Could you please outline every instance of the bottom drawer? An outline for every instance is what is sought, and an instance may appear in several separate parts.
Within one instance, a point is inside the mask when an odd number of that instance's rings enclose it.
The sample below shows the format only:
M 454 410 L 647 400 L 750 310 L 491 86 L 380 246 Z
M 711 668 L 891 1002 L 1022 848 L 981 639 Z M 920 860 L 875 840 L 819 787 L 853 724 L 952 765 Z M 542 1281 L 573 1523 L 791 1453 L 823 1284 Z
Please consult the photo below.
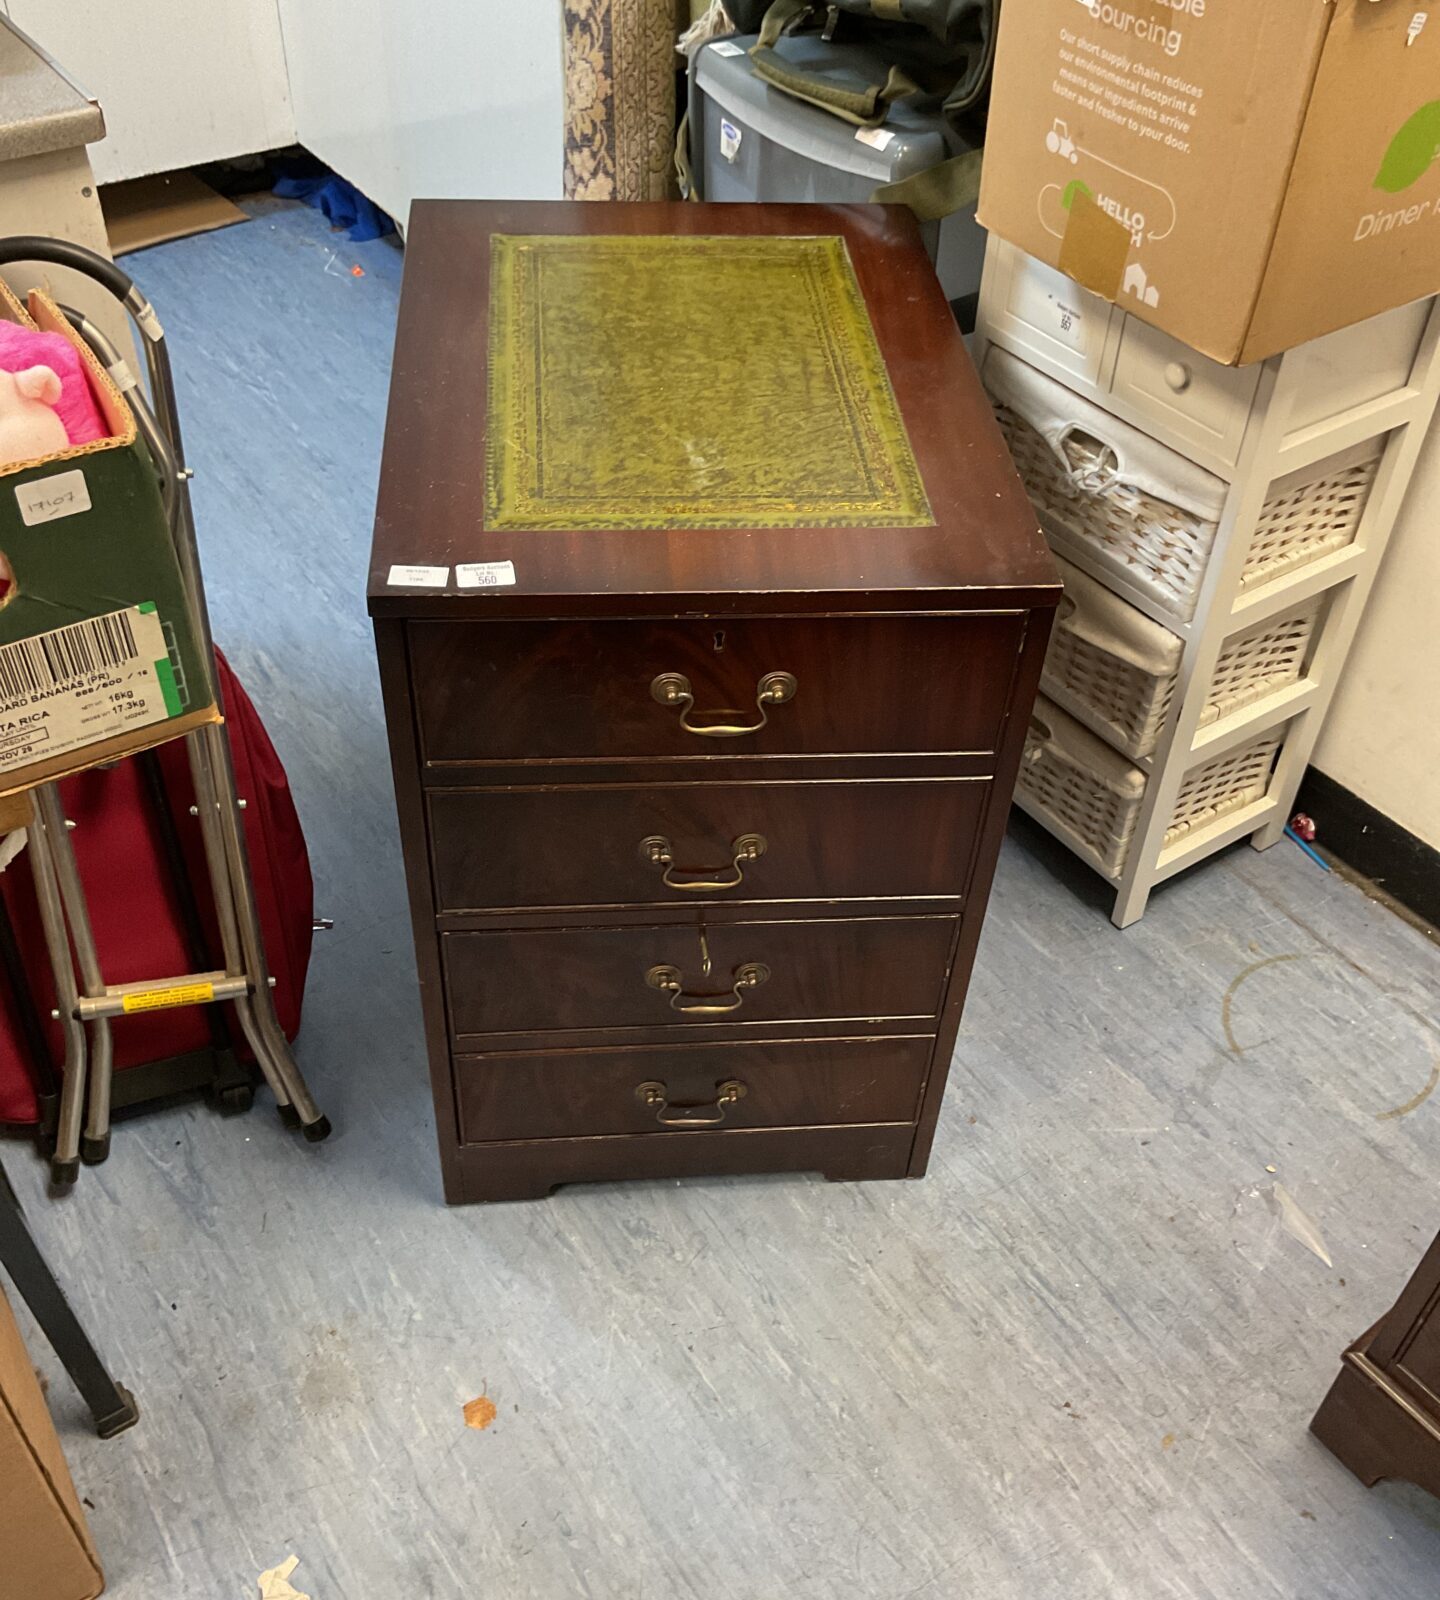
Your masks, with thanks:
M 1074 849 L 1109 877 L 1118 878 L 1123 871 L 1145 796 L 1147 775 L 1041 695 L 1036 699 L 1016 791 L 1023 803 L 1045 815 Z M 1266 796 L 1280 739 L 1273 731 L 1258 735 L 1254 741 L 1192 769 L 1184 777 L 1165 836 L 1167 847 L 1197 828 Z
M 681 1132 L 698 1136 L 707 1130 L 914 1122 L 933 1042 L 928 1037 L 902 1038 L 503 1054 L 454 1058 L 461 1143 L 633 1133 Z

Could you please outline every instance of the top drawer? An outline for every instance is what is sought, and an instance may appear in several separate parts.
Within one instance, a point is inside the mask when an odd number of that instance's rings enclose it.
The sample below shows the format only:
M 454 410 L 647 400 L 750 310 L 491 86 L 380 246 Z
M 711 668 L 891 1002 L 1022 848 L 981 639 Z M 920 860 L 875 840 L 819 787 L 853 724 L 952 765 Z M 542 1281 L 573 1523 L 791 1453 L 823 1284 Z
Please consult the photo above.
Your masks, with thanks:
M 1118 315 L 1108 303 L 1064 275 L 992 234 L 987 241 L 982 298 L 985 319 L 1006 344 L 1030 353 L 1042 363 L 1059 369 L 1083 385 L 1099 385 L 1111 321 Z
M 1239 368 L 1224 366 L 1186 347 L 1159 330 L 1128 317 L 1123 330 L 1111 391 L 1149 418 L 1163 422 L 1176 442 L 1188 444 L 1225 462 L 1238 460 L 1261 372 L 1259 363 Z
M 952 617 L 756 619 L 703 621 L 417 622 L 408 631 L 423 756 L 430 763 L 764 756 L 989 753 L 996 747 L 1024 629 L 1023 612 Z
M 1233 368 L 1212 360 L 1125 311 L 1126 294 L 1113 306 L 1039 260 L 992 234 L 987 244 L 979 329 L 1002 347 L 1019 354 L 1087 397 L 1206 467 L 1226 469 L 1239 459 L 1264 363 Z

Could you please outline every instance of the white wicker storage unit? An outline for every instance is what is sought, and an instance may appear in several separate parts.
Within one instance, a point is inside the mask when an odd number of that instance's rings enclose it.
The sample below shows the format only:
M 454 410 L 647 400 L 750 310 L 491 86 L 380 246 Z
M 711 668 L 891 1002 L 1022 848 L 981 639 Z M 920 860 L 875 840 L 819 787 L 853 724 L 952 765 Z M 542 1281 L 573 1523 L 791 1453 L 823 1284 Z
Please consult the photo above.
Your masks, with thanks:
M 1134 761 L 1151 756 L 1166 726 L 1184 651 L 1184 641 L 1081 570 L 1057 556 L 1057 564 L 1066 587 L 1041 680 L 1047 696 Z M 1202 727 L 1295 682 L 1302 674 L 1321 601 L 1318 597 L 1279 617 L 1268 619 L 1227 639 L 1217 662 L 1201 714 Z
M 1122 928 L 1141 917 L 1154 886 L 1240 837 L 1263 849 L 1280 840 L 1440 394 L 1440 300 L 1417 302 L 1248 368 L 1224 368 L 1088 292 L 1053 270 L 992 236 L 982 288 L 975 355 L 1051 546 L 1076 575 L 1055 632 L 1017 802 L 1117 886 L 1113 920 Z

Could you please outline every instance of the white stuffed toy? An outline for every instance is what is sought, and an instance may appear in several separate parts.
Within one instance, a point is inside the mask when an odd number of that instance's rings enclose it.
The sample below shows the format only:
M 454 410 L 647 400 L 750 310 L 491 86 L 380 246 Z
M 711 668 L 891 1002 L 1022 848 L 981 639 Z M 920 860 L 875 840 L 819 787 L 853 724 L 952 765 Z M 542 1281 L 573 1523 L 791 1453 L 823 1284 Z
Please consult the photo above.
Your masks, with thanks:
M 16 463 L 38 459 L 66 449 L 70 443 L 64 422 L 53 408 L 60 398 L 62 386 L 60 376 L 48 365 L 36 365 L 17 372 L 0 371 L 0 470 Z

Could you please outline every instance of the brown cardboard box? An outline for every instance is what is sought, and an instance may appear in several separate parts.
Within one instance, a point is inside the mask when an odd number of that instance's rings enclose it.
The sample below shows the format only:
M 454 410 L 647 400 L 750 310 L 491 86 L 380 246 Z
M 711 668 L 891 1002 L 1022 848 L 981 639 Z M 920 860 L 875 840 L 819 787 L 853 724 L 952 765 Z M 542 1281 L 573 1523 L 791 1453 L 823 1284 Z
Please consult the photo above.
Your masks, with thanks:
M 980 206 L 983 225 L 1138 317 L 1225 364 L 1249 363 L 1440 290 L 1440 17 L 1411 0 L 1007 0 L 1002 10 Z
M 102 1571 L 30 1358 L 6 1299 L 0 1292 L 0 1600 L 94 1600 L 105 1588 Z

